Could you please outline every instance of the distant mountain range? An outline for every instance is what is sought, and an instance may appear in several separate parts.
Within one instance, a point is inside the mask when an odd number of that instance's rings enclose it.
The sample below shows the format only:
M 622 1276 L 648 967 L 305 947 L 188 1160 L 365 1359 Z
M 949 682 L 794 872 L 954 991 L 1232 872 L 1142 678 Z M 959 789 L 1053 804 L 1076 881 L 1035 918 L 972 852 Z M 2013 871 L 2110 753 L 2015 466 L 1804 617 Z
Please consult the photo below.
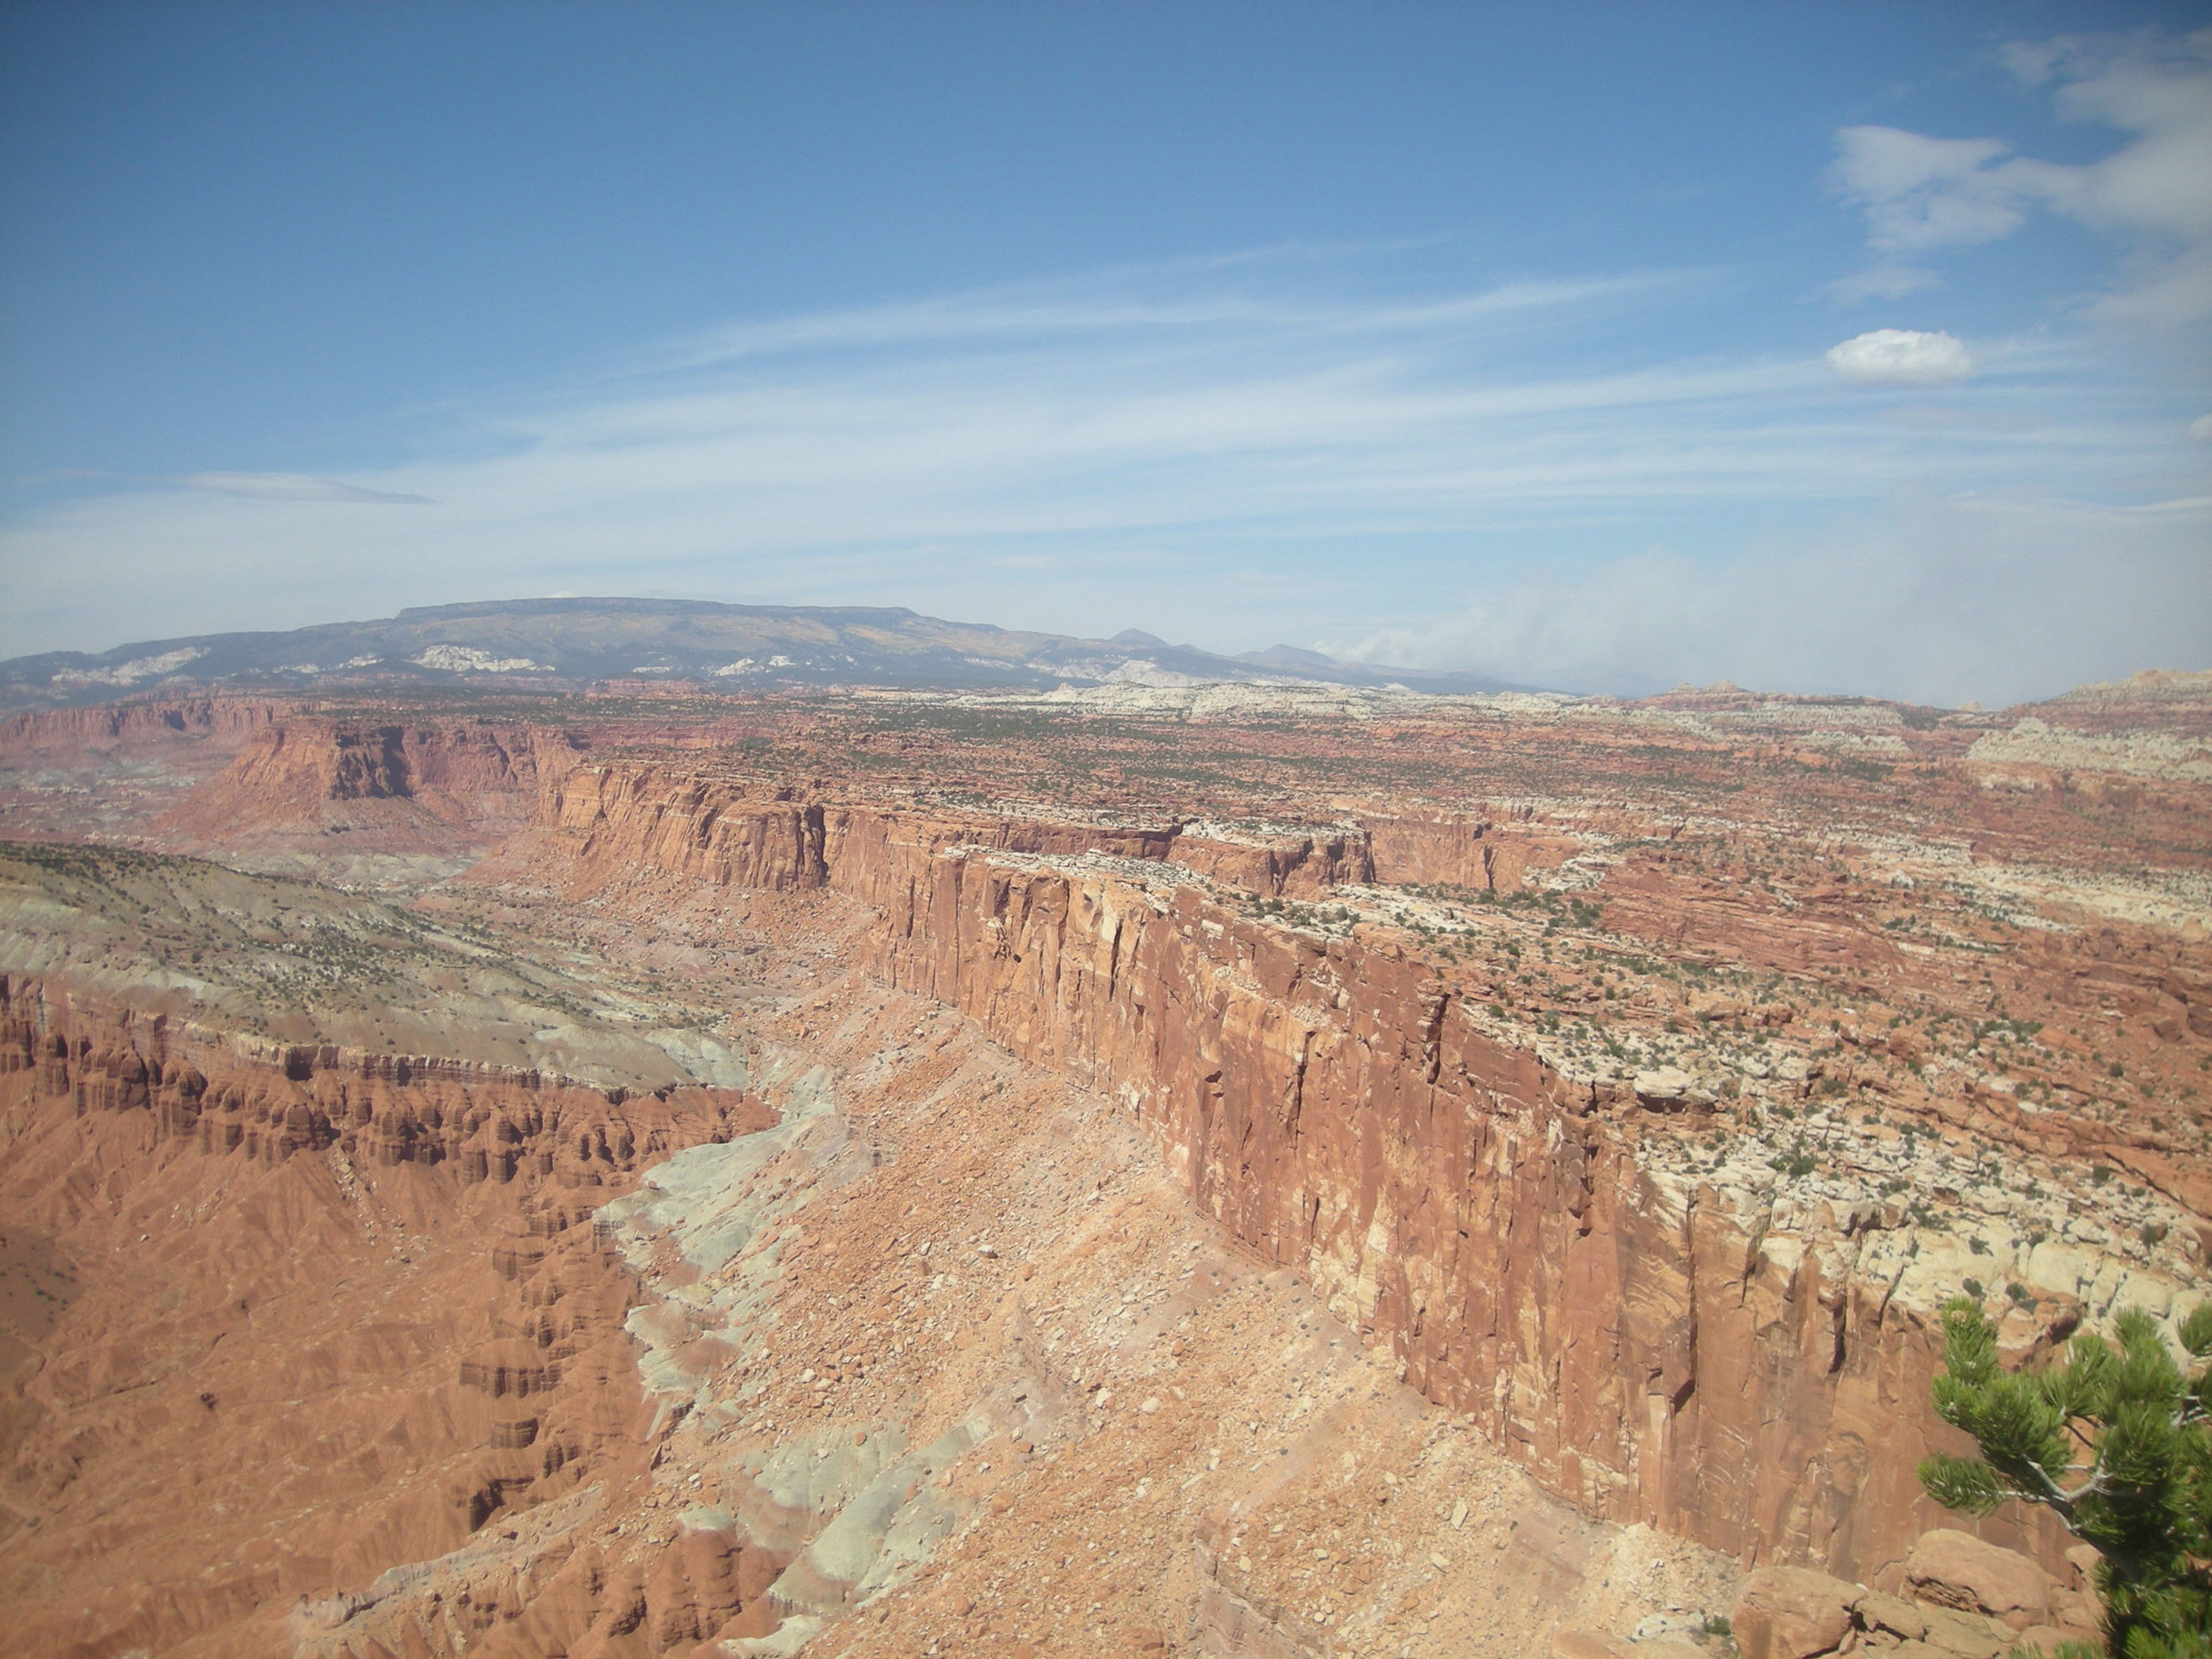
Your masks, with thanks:
M 897 608 L 751 606 L 686 601 L 612 598 L 549 598 L 409 608 L 393 618 L 143 641 L 101 653 L 54 652 L 0 662 L 0 705 L 17 709 L 96 703 L 153 691 L 258 690 L 337 691 L 354 687 L 498 685 L 537 690 L 580 689 L 597 682 L 692 682 L 727 690 L 834 686 L 1041 688 L 1056 685 L 1283 680 L 1458 694 L 1526 688 L 1484 676 L 1341 663 L 1319 653 L 1283 645 L 1232 658 L 1133 630 L 1101 641 L 945 621 Z

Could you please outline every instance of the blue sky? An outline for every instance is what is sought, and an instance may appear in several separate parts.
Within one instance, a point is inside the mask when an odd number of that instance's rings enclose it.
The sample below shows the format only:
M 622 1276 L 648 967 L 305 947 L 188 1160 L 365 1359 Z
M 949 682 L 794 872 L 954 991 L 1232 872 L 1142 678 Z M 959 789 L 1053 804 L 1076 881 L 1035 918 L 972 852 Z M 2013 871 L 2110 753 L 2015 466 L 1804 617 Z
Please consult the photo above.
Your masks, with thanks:
M 1134 626 L 1227 651 L 1285 641 L 1365 657 L 1593 687 L 1709 681 L 2000 703 L 2147 666 L 2212 666 L 2212 38 L 2200 7 L 2076 5 L 17 7 L 0 12 L 0 654 L 388 613 L 401 605 L 565 591 L 909 606 L 943 616 L 1093 634 Z

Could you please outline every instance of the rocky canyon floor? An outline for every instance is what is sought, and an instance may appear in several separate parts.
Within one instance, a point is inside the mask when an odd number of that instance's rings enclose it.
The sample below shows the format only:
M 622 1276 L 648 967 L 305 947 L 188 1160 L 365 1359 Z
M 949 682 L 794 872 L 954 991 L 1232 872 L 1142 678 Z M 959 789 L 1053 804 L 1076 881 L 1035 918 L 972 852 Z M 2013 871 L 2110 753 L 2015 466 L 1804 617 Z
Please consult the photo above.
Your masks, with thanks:
M 2133 1305 L 2174 1322 L 2203 1298 L 2212 1233 L 2212 676 L 2154 675 L 2002 713 L 1687 690 L 1641 703 L 1256 683 L 972 693 L 856 689 L 152 697 L 18 716 L 0 735 L 0 1652 L 46 1655 L 1718 1655 L 1899 1649 L 1984 1654 L 2087 1633 L 2095 1615 L 2071 1540 L 2029 1517 L 1962 1523 L 1918 1494 L 1914 1461 L 1950 1440 L 1927 1405 L 1942 1300 L 1982 1298 L 2016 1364 Z

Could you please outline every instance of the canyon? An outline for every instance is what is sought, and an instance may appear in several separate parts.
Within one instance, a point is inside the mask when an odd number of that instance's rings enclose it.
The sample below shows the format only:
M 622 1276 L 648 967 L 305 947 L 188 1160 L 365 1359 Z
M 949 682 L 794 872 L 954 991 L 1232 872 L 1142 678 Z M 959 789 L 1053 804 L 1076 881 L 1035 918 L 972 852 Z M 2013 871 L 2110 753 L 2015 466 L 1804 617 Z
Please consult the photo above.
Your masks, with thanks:
M 1832 1600 L 1827 1647 L 1875 1639 L 1918 1602 L 2039 1641 L 2087 1633 L 2094 1615 L 2070 1539 L 2042 1517 L 1999 1514 L 1970 1538 L 2032 1586 L 2002 1608 L 1936 1561 L 1949 1518 L 1919 1493 L 1916 1459 L 1962 1444 L 1929 1407 L 1943 1300 L 1982 1298 L 2016 1365 L 2132 1306 L 2170 1324 L 2203 1299 L 2212 1201 L 2200 1090 L 2212 1087 L 2212 676 L 2152 675 L 2001 713 L 1689 688 L 1643 702 L 1266 681 L 819 690 L 196 696 L 27 712 L 0 733 L 0 1190 L 7 1193 L 4 1597 L 32 1652 L 1536 1654 L 1709 1652 L 1732 1610 L 1747 1645 L 1790 1572 Z

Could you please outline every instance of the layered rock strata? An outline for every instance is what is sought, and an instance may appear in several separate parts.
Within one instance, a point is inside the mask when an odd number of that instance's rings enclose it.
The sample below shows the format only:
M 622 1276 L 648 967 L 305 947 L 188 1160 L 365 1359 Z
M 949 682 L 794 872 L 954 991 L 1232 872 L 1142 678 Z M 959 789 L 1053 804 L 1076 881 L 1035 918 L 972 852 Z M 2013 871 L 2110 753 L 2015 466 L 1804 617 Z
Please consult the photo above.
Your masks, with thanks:
M 213 740 L 217 746 L 235 746 L 284 718 L 295 705 L 265 698 L 192 697 L 168 701 L 145 700 L 96 706 L 17 713 L 0 722 L 0 758 L 55 751 L 134 749 L 151 745 L 169 747 L 179 740 Z
M 1392 1381 L 1390 1363 L 1320 1310 L 1297 1277 L 1225 1241 L 1164 1171 L 1138 1126 L 1094 1096 L 1014 1059 L 946 1008 L 887 988 L 810 948 L 811 993 L 771 1020 L 759 1053 L 759 1085 L 787 1113 L 777 1131 L 677 1155 L 599 1213 L 641 1272 L 641 1368 L 668 1409 L 649 1488 L 580 1533 L 608 1587 L 598 1620 L 574 1620 L 565 1583 L 465 1650 L 565 1652 L 580 1659 L 687 1651 L 657 1598 L 676 1554 L 734 1546 L 745 1563 L 795 1550 L 784 1571 L 699 1655 L 788 1654 L 803 1640 L 850 1655 L 1239 1654 L 1414 1653 L 1519 1659 L 1559 1620 L 1624 1628 L 1660 1607 L 1726 1608 L 1735 1573 L 1693 1545 L 1574 1515 L 1453 1418 Z M 566 1501 L 368 1591 L 374 1602 L 316 1638 L 311 1654 L 457 1649 L 451 1608 L 484 1606 L 567 1519 Z M 817 895 L 738 900 L 794 947 L 845 943 L 868 924 L 861 906 Z M 631 871 L 618 895 L 700 912 L 715 892 Z
M 1179 853 L 1072 826 L 747 799 L 741 786 L 641 765 L 581 768 L 552 797 L 576 876 L 587 881 L 636 864 L 747 887 L 835 887 L 875 908 L 881 920 L 862 949 L 882 979 L 957 1007 L 1008 1048 L 1116 1099 L 1147 1125 L 1181 1181 L 1239 1239 L 1304 1273 L 1366 1340 L 1394 1349 L 1409 1383 L 1464 1413 L 1551 1486 L 1600 1517 L 1649 1523 L 1752 1559 L 1783 1551 L 1852 1578 L 1900 1557 L 1933 1518 L 1911 1470 L 1943 1433 L 1927 1409 L 1932 1298 L 1898 1297 L 1920 1244 L 1879 1202 L 1790 1210 L 1776 1197 L 1702 1179 L 1674 1149 L 1713 1120 L 1680 1092 L 1572 1080 L 1501 1034 L 1481 1005 L 1380 933 L 1294 932 L 1256 920 L 1164 862 Z M 2072 1319 L 2060 1308 L 2020 1336 L 2031 1347 L 2063 1334 Z
M 1181 817 L 1150 822 L 1051 813 L 904 813 L 804 800 L 787 787 L 767 802 L 749 797 L 742 787 L 679 767 L 641 763 L 563 773 L 546 791 L 549 817 L 565 830 L 592 839 L 583 856 L 603 871 L 634 853 L 651 866 L 726 885 L 785 889 L 831 887 L 835 872 L 881 864 L 877 848 L 895 836 L 902 847 L 932 850 L 964 847 L 1041 856 L 1087 856 L 1172 864 L 1200 877 L 1271 896 L 1317 899 L 1340 885 L 1392 881 L 1518 888 L 1526 872 L 1556 864 L 1580 844 L 1556 833 L 1519 832 L 1488 818 L 1455 814 L 1353 818 L 1323 826 L 1230 826 Z
M 88 1007 L 40 982 L 0 976 L 0 1171 L 11 1196 L 0 1238 L 9 1279 L 31 1275 L 41 1294 L 0 1329 L 0 1588 L 20 1651 L 92 1655 L 128 1651 L 241 1651 L 246 1629 L 274 1640 L 290 1609 L 404 1563 L 444 1555 L 495 1521 L 533 1511 L 588 1515 L 644 1471 L 650 1417 L 624 1326 L 631 1282 L 591 1217 L 649 1166 L 683 1148 L 758 1130 L 775 1115 L 738 1091 L 686 1088 L 638 1095 L 564 1085 L 534 1074 L 226 1039 L 126 1010 Z M 529 1574 L 506 1593 L 577 1616 L 579 1632 L 604 1610 L 569 1525 L 539 1525 Z M 727 1561 L 701 1563 L 702 1586 L 655 1592 L 672 1624 L 718 1628 L 736 1614 L 739 1587 Z M 563 1572 L 595 1588 L 590 1598 L 550 1588 Z
M 256 835 L 350 831 L 373 825 L 387 835 L 412 825 L 426 833 L 442 829 L 491 840 L 529 819 L 542 787 L 563 774 L 580 752 L 579 740 L 559 729 L 461 719 L 420 722 L 351 721 L 300 715 L 254 731 L 223 772 L 152 826 L 154 834 L 185 844 L 218 841 L 233 847 L 250 844 Z

